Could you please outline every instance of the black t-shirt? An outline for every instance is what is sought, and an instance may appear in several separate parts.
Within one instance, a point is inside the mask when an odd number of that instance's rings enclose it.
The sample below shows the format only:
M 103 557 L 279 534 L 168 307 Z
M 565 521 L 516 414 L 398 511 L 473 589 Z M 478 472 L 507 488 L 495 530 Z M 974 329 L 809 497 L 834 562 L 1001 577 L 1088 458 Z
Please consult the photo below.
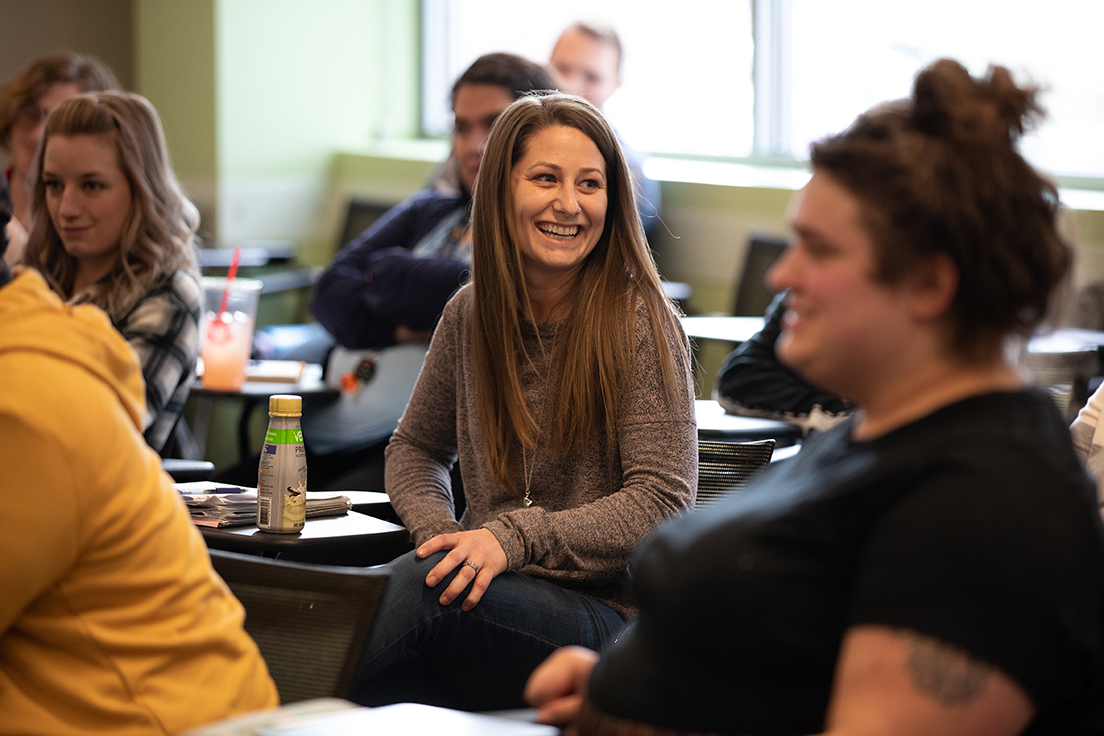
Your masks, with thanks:
M 773 468 L 746 491 L 710 509 L 665 523 L 641 546 L 631 566 L 640 617 L 603 656 L 591 679 L 591 701 L 612 715 L 678 729 L 727 733 L 804 734 L 822 731 L 841 637 L 849 627 L 861 624 L 885 625 L 930 635 L 1004 671 L 1028 692 L 1039 710 L 1027 734 L 1100 733 L 1104 727 L 1104 529 L 1096 509 L 1093 486 L 1074 456 L 1067 430 L 1047 395 L 1031 390 L 970 398 L 869 442 L 851 441 L 852 420 L 811 439 L 794 459 Z

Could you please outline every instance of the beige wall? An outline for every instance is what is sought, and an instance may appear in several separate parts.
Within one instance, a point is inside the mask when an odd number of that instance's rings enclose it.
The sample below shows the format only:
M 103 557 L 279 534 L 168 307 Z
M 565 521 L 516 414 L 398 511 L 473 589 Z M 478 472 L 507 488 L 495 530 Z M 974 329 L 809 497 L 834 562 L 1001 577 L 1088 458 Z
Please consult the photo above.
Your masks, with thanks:
M 6 79 L 19 71 L 32 59 L 56 50 L 65 49 L 92 54 L 110 66 L 124 87 L 132 89 L 134 82 L 132 0 L 0 0 L 0 23 L 3 27 L 3 41 L 0 45 L 0 79 Z
M 134 83 L 132 0 L 0 0 L 0 24 L 3 28 L 3 41 L 0 45 L 0 80 L 5 81 L 19 72 L 33 59 L 60 50 L 71 50 L 96 56 L 111 68 L 124 88 L 131 89 Z M 7 152 L 0 150 L 0 165 L 7 165 Z

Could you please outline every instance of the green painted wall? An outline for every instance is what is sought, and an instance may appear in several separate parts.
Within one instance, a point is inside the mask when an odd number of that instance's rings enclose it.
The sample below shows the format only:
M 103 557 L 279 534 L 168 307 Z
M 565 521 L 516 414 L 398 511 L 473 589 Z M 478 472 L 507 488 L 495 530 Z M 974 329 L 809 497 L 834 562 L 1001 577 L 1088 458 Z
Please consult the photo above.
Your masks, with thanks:
M 290 240 L 309 250 L 323 240 L 321 213 L 333 152 L 345 148 L 362 146 L 379 137 L 413 138 L 419 130 L 419 51 L 420 3 L 416 0 L 135 0 L 134 24 L 137 90 L 151 99 L 162 116 L 178 176 L 202 213 L 204 239 L 226 248 L 253 239 Z
M 381 134 L 406 137 L 418 134 L 418 3 L 376 0 L 218 0 L 216 12 L 217 97 L 219 114 L 218 159 L 220 176 L 285 176 L 289 174 L 325 175 L 334 150 L 360 145 Z
M 135 89 L 150 100 L 160 114 L 176 172 L 189 195 L 200 208 L 203 233 L 214 232 L 217 217 L 214 206 L 217 163 L 216 147 L 215 54 L 214 0 L 136 0 L 134 7 Z

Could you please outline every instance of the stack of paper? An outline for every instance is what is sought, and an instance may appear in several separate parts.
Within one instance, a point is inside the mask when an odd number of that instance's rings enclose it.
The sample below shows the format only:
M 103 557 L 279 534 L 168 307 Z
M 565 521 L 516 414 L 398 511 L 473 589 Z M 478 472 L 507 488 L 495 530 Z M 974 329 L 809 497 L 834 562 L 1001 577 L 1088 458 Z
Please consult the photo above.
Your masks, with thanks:
M 297 383 L 302 377 L 306 364 L 301 361 L 279 360 L 260 360 L 258 361 L 250 361 L 246 370 L 246 381 L 252 381 L 286 383 Z
M 206 482 L 174 484 L 185 500 L 194 523 L 200 526 L 216 527 L 239 526 L 255 524 L 257 517 L 257 492 L 255 488 L 246 488 Z M 313 518 L 346 514 L 352 505 L 349 497 L 339 494 L 328 494 L 308 493 L 306 504 L 306 517 Z

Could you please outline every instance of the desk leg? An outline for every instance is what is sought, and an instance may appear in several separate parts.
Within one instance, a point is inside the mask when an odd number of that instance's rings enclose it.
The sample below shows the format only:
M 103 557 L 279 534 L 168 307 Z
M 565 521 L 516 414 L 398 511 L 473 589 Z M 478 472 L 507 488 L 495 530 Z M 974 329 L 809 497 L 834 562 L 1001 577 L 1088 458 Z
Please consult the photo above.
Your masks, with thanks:
M 253 413 L 260 402 L 254 397 L 243 397 L 243 405 L 238 428 L 239 453 L 240 459 L 243 463 L 256 458 L 250 446 L 250 420 Z M 267 402 L 267 396 L 262 399 Z
M 202 458 L 206 457 L 206 449 L 213 399 L 209 396 L 196 396 L 196 409 L 192 426 L 192 432 L 197 446 L 199 457 Z

